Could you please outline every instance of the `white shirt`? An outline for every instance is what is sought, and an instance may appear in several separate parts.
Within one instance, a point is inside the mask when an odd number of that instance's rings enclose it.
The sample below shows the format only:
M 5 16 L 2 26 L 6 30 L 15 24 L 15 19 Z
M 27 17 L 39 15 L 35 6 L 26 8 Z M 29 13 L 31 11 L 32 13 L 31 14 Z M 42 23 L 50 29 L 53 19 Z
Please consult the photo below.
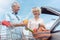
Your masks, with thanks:
M 38 20 L 33 19 L 29 20 L 28 26 L 30 29 L 37 28 L 38 28 L 39 23 L 40 24 L 43 24 L 44 26 L 43 19 L 39 18 Z
M 5 40 L 6 39 L 8 38 L 13 39 L 21 39 L 22 35 L 23 29 L 22 27 L 12 27 L 14 28 L 5 27 L 4 32 L 5 33 L 7 34 L 3 36 L 6 36 Z M 12 12 L 11 12 L 7 14 L 5 14 L 5 19 L 6 21 L 10 21 L 11 23 L 15 23 L 19 24 L 21 21 L 21 17 L 18 15 L 12 14 Z M 18 17 L 18 18 L 16 17 L 17 15 Z M 20 20 L 17 19 L 19 18 Z M 3 33 L 3 30 L 2 31 Z M 5 32 L 5 30 L 6 30 L 6 31 Z M 11 37 L 11 35 L 12 35 L 12 36 Z
M 40 19 L 36 20 L 33 18 L 34 19 L 30 19 L 28 23 L 28 29 L 29 27 L 32 31 L 34 28 L 38 28 L 39 26 L 37 25 L 42 24 L 44 25 L 43 19 L 39 18 Z M 29 32 L 29 36 L 32 36 L 32 34 L 33 33 Z

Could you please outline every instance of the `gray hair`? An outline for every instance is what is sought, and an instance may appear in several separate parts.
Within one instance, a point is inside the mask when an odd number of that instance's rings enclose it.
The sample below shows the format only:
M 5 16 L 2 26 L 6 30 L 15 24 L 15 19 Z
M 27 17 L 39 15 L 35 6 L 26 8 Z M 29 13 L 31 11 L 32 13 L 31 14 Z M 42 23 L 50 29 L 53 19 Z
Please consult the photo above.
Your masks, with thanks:
M 39 7 L 34 7 L 33 6 L 32 11 L 37 10 L 41 13 L 41 8 Z
M 18 2 L 14 2 L 14 4 L 13 2 L 11 7 L 13 7 L 17 5 L 19 5 L 19 3 Z

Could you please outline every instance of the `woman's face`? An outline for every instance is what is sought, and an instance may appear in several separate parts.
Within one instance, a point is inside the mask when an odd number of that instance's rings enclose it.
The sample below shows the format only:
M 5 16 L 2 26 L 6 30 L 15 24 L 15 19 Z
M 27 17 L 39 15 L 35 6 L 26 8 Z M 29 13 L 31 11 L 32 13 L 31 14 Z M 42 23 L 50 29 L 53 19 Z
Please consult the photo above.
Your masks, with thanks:
M 35 16 L 39 16 L 40 15 L 40 11 L 38 10 L 33 10 L 33 15 Z

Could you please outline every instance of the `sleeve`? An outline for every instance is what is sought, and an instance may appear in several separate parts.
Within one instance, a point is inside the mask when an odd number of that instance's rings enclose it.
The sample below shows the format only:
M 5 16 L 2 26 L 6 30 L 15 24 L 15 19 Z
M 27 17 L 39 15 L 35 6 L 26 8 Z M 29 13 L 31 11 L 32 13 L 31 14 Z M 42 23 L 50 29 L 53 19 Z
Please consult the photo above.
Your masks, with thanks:
M 28 26 L 26 27 L 31 28 L 31 21 L 29 19 L 28 24 Z
M 42 18 L 41 20 L 41 24 L 44 25 L 46 24 L 44 22 Z
M 6 14 L 5 16 L 5 20 L 8 21 L 10 21 L 10 15 Z
M 46 29 L 45 24 L 43 20 L 42 18 L 41 21 L 41 25 L 43 25 L 44 29 L 45 27 Z

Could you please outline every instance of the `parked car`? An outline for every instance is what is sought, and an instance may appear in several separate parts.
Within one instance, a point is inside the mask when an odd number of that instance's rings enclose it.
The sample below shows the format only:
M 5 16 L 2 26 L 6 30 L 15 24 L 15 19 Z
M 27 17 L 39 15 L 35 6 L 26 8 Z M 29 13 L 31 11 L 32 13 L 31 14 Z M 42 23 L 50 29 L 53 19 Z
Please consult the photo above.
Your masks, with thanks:
M 52 35 L 50 39 L 48 40 L 60 40 L 60 13 L 54 9 L 49 7 L 41 7 L 42 11 L 42 15 L 44 15 L 46 16 L 42 18 L 46 18 L 44 19 L 48 21 L 49 22 L 46 22 Z M 50 16 L 50 17 L 49 18 L 49 16 Z

